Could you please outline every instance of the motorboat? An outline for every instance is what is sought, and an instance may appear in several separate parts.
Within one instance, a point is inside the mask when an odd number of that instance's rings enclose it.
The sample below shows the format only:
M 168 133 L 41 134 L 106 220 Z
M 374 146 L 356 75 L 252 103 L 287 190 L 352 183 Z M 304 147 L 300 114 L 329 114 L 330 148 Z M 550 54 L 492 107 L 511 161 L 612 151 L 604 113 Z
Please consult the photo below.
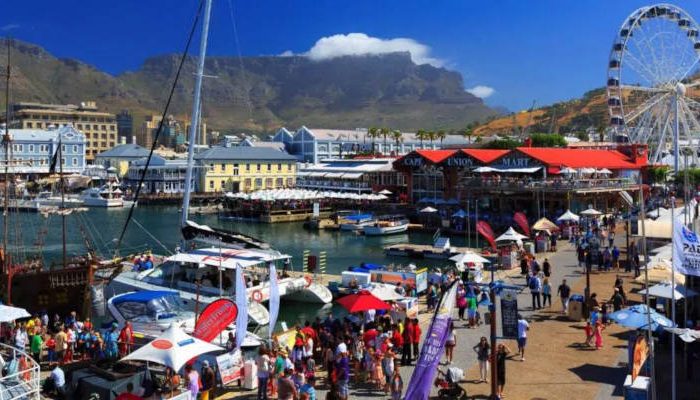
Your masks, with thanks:
M 148 341 L 152 340 L 159 336 L 174 322 L 186 332 L 191 334 L 194 330 L 196 322 L 194 312 L 186 309 L 186 300 L 181 299 L 179 293 L 175 291 L 160 291 L 144 290 L 145 291 L 129 292 L 111 297 L 107 302 L 107 309 L 112 318 L 122 327 L 126 321 L 131 322 L 135 337 Z M 262 344 L 263 340 L 255 334 L 248 332 L 243 342 L 242 347 L 258 347 Z M 231 324 L 212 343 L 225 347 L 229 332 L 236 333 L 235 325 Z
M 345 231 L 353 231 L 362 230 L 366 226 L 372 225 L 377 222 L 372 214 L 356 214 L 352 215 L 343 216 L 339 221 L 339 226 L 340 230 Z
M 269 314 L 263 303 L 268 301 L 270 295 L 269 272 L 269 264 L 274 263 L 282 273 L 278 281 L 279 294 L 283 299 L 310 303 L 325 304 L 332 302 L 332 295 L 326 287 L 315 282 L 309 277 L 287 277 L 284 267 L 292 257 L 273 250 L 264 250 L 253 248 L 237 249 L 231 248 L 211 247 L 173 254 L 151 269 L 140 271 L 136 269 L 120 273 L 110 283 L 107 289 L 117 293 L 144 290 L 176 290 L 186 303 L 188 309 L 193 311 L 197 301 L 202 307 L 221 297 L 235 298 L 235 268 L 243 268 L 249 302 L 248 310 L 251 323 L 262 326 L 269 324 Z
M 408 230 L 409 220 L 404 216 L 396 215 L 398 216 L 387 216 L 381 217 L 373 224 L 363 226 L 363 233 L 368 236 L 382 236 L 406 232 Z
M 94 207 L 124 207 L 124 202 L 121 196 L 122 192 L 120 189 L 111 187 L 111 185 L 105 185 L 101 187 L 90 188 L 83 191 L 80 198 L 83 202 L 85 206 Z
M 74 196 L 65 195 L 62 200 L 61 196 L 48 191 L 44 191 L 37 194 L 37 196 L 33 198 L 33 202 L 39 207 L 44 207 L 48 206 L 53 207 L 60 207 L 69 208 L 80 207 L 83 205 L 83 201 L 79 198 Z

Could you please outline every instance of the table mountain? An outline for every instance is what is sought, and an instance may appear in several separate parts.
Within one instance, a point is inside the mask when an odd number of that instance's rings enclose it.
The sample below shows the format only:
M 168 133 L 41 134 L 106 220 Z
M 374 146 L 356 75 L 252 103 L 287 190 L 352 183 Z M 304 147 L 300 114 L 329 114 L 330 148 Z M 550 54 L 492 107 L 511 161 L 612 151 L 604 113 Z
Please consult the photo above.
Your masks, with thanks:
M 332 128 L 350 128 L 376 126 L 387 126 L 404 130 L 461 128 L 471 121 L 483 119 L 498 114 L 479 99 L 465 91 L 461 74 L 428 65 L 415 65 L 407 52 L 383 55 L 342 57 L 323 61 L 313 61 L 303 56 L 282 57 L 272 56 L 238 58 L 213 56 L 207 58 L 205 74 L 213 77 L 205 79 L 203 94 L 203 114 L 211 128 L 226 130 L 268 131 L 284 126 L 295 128 L 302 125 Z M 142 116 L 151 113 L 160 114 L 176 71 L 180 56 L 175 54 L 157 56 L 147 59 L 139 69 L 113 76 L 77 60 L 57 58 L 38 46 L 13 39 L 12 61 L 14 74 L 12 82 L 11 101 L 35 101 L 53 103 L 76 103 L 87 100 L 96 100 L 101 109 L 114 112 L 127 108 L 136 116 L 135 127 L 139 127 Z M 195 58 L 189 57 L 186 63 L 169 113 L 186 118 L 190 111 L 194 82 Z M 0 48 L 6 47 L 0 39 Z

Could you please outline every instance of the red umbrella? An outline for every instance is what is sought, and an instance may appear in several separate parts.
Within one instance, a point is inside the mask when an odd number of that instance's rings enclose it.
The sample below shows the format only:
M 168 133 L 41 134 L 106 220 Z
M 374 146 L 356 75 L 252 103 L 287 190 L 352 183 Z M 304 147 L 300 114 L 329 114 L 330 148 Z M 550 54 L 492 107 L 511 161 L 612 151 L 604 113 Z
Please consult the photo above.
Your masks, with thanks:
M 361 312 L 369 310 L 387 310 L 391 309 L 391 306 L 373 295 L 369 291 L 363 290 L 355 294 L 348 295 L 337 300 L 337 302 L 351 313 Z

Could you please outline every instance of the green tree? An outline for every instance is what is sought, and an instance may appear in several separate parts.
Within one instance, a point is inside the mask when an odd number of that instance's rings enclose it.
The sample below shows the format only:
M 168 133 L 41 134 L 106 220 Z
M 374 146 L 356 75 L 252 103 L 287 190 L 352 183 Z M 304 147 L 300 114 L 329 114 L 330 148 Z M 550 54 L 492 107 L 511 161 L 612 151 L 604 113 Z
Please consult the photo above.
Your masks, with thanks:
M 580 131 L 576 133 L 576 137 L 580 140 L 585 142 L 589 141 L 589 136 L 587 132 L 583 131 Z
M 420 140 L 421 148 L 423 147 L 423 142 L 427 137 L 427 132 L 423 129 L 419 129 L 416 133 L 416 137 Z
M 436 138 L 436 132 L 434 131 L 428 131 L 427 134 L 426 133 L 428 139 L 430 140 L 431 148 L 433 147 L 433 143 Z
M 533 147 L 565 147 L 567 143 L 562 135 L 556 134 L 535 133 L 535 134 L 530 135 Z
M 650 183 L 654 184 L 663 183 L 668 179 L 670 168 L 671 167 L 663 165 L 661 166 L 654 166 L 648 169 L 648 176 Z M 681 183 L 683 180 L 681 178 Z
M 443 142 L 446 137 L 446 134 L 444 130 L 438 130 L 435 134 L 435 138 L 438 140 L 440 140 L 440 146 L 442 149 Z
M 463 129 L 461 133 L 466 138 L 469 143 L 472 143 L 472 137 L 474 134 L 474 126 L 471 122 Z
M 506 138 L 504 139 L 499 139 L 487 142 L 483 144 L 482 148 L 493 149 L 499 149 L 510 150 L 522 146 L 522 142 L 512 139 Z M 477 137 L 477 142 L 480 142 L 481 136 Z
M 375 152 L 375 139 L 379 137 L 379 128 L 375 127 L 370 127 L 368 130 L 367 134 L 371 139 L 371 153 L 374 154 Z
M 386 153 L 387 143 L 387 139 L 390 135 L 391 134 L 391 130 L 387 127 L 381 127 L 379 131 L 379 136 L 380 134 L 383 138 L 383 144 L 382 153 Z
M 394 141 L 395 141 L 396 149 L 396 154 L 400 153 L 399 152 L 399 148 L 400 144 L 403 140 L 403 134 L 400 130 L 396 129 L 391 131 L 391 136 Z

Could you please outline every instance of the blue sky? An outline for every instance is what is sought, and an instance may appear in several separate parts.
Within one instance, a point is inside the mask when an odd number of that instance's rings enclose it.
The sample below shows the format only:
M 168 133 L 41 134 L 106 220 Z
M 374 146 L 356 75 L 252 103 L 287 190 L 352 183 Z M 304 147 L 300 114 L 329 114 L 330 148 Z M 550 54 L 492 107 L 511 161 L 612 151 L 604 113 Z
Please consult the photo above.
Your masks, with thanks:
M 222 55 L 277 55 L 287 51 L 297 54 L 310 52 L 320 57 L 339 51 L 338 47 L 352 45 L 383 51 L 406 48 L 412 50 L 414 59 L 420 62 L 428 61 L 462 73 L 466 89 L 482 85 L 481 95 L 492 94 L 484 99 L 488 104 L 505 106 L 512 110 L 527 109 L 535 98 L 539 105 L 577 97 L 587 90 L 603 86 L 610 46 L 620 24 L 634 9 L 651 3 L 639 1 L 526 1 L 504 0 L 499 1 L 301 0 L 290 1 L 268 0 L 215 0 L 209 54 Z M 180 51 L 199 0 L 104 0 L 100 1 L 68 0 L 36 0 L 31 2 L 10 1 L 0 6 L 0 36 L 10 36 L 41 45 L 56 56 L 80 59 L 113 74 L 136 68 L 149 56 Z M 675 3 L 700 19 L 700 2 L 683 1 Z M 320 38 L 361 32 L 367 36 L 339 37 L 313 48 Z M 236 46 L 229 4 L 233 5 L 240 47 Z M 397 38 L 407 38 L 411 41 L 390 41 Z

